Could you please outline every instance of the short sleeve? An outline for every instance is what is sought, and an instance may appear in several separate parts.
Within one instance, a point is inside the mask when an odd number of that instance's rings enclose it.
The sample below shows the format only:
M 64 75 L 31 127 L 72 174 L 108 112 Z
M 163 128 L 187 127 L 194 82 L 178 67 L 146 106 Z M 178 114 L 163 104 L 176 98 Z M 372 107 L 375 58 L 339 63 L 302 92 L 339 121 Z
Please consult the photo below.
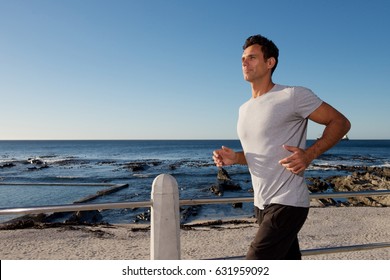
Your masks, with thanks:
M 295 113 L 299 116 L 303 118 L 306 118 L 320 106 L 323 102 L 320 98 L 309 89 L 302 87 L 295 87 L 294 90 L 294 97 Z

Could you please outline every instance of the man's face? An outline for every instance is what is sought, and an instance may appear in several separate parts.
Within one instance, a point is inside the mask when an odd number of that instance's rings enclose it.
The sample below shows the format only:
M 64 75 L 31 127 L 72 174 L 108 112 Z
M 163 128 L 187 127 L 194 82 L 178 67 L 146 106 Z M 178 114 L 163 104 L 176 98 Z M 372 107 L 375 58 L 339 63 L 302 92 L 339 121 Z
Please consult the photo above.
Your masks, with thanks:
M 260 45 L 256 44 L 248 47 L 244 50 L 242 57 L 242 68 L 244 79 L 249 82 L 253 82 L 259 79 L 261 79 L 270 72 L 269 64 L 264 58 L 262 50 Z

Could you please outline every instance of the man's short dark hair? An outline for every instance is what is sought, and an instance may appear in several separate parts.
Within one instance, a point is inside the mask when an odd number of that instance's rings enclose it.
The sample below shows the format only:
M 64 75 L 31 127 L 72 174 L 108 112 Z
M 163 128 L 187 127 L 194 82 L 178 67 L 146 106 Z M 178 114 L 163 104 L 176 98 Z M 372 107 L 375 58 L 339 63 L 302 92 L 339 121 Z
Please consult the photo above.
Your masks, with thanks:
M 276 68 L 278 63 L 278 59 L 279 51 L 276 45 L 270 40 L 263 36 L 258 34 L 259 35 L 254 35 L 247 38 L 244 45 L 243 46 L 243 50 L 252 45 L 256 44 L 260 45 L 263 53 L 264 57 L 265 60 L 269 58 L 274 57 L 276 62 L 274 67 L 272 69 L 272 74 Z

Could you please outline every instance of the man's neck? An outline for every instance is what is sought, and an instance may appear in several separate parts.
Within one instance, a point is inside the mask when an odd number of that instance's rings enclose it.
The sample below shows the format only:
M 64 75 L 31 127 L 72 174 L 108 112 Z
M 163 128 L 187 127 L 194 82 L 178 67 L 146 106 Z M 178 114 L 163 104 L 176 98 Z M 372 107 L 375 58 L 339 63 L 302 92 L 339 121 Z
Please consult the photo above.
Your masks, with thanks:
M 267 82 L 259 83 L 260 84 L 253 83 L 251 84 L 252 88 L 252 97 L 255 98 L 259 97 L 265 94 L 271 90 L 275 85 L 272 80 L 268 80 Z

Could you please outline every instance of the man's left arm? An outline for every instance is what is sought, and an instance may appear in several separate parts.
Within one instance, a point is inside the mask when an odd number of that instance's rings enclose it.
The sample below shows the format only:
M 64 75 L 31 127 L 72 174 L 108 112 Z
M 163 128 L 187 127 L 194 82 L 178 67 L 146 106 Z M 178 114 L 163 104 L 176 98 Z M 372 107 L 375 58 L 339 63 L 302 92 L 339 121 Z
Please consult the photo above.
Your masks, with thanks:
M 313 121 L 326 126 L 321 137 L 311 146 L 304 150 L 297 147 L 284 145 L 284 148 L 293 154 L 279 161 L 285 168 L 295 174 L 302 172 L 309 166 L 312 161 L 339 142 L 344 135 L 349 131 L 351 125 L 348 119 L 338 111 L 327 103 L 323 102 L 315 111 L 310 114 L 308 118 Z

